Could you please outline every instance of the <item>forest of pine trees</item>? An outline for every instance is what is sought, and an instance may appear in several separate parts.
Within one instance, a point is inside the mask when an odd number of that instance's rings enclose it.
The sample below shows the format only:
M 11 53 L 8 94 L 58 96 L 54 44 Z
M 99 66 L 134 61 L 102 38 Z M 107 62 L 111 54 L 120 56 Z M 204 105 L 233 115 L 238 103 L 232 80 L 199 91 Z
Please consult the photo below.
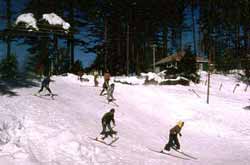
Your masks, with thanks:
M 24 0 L 25 7 L 17 14 L 29 13 L 33 13 L 36 19 L 40 19 L 42 14 L 54 12 L 72 25 L 68 34 L 62 34 L 60 28 L 53 28 L 40 21 L 38 25 L 41 30 L 39 33 L 24 31 L 13 27 L 16 12 L 13 8 L 14 0 L 1 0 L 5 6 L 6 10 L 0 13 L 0 19 L 5 22 L 6 27 L 0 32 L 2 41 L 6 43 L 7 49 L 6 57 L 12 55 L 11 48 L 12 41 L 18 39 L 22 40 L 24 45 L 29 45 L 29 55 L 27 61 L 27 69 L 37 73 L 44 74 L 49 71 L 50 60 L 54 58 L 58 65 L 54 69 L 54 73 L 66 72 L 71 70 L 75 65 L 80 65 L 75 59 L 75 46 L 79 47 L 85 52 L 90 53 L 94 53 L 98 56 L 88 70 L 94 69 L 101 70 L 109 69 L 112 75 L 116 75 L 145 72 L 152 67 L 152 45 L 156 44 L 156 61 L 171 54 L 191 46 L 193 54 L 207 57 L 218 71 L 227 72 L 233 69 L 241 69 L 245 70 L 246 76 L 250 77 L 249 65 L 250 55 L 250 2 L 247 0 L 229 1 L 219 0 L 149 0 L 53 0 Z M 184 39 L 184 33 L 189 33 L 190 37 Z M 58 46 L 60 41 L 64 46 Z M 88 34 L 83 36 L 83 32 Z M 17 52 L 16 56 L 20 56 Z

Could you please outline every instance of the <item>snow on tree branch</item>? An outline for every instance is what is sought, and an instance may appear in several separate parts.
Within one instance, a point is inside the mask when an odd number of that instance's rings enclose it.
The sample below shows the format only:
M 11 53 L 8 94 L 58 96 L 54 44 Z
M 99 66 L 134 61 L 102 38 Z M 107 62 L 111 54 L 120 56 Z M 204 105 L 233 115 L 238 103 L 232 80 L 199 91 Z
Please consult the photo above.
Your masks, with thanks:
M 18 25 L 20 23 L 24 23 L 26 27 L 26 28 L 30 28 L 31 26 L 32 29 L 39 30 L 37 26 L 37 22 L 32 13 L 25 13 L 27 14 L 22 14 L 18 16 L 16 21 L 15 24 Z
M 60 17 L 54 13 L 49 13 L 51 14 L 43 14 L 43 19 L 47 21 L 50 25 L 61 25 L 64 30 L 69 30 L 70 26 L 70 25 L 69 23 L 65 21 Z

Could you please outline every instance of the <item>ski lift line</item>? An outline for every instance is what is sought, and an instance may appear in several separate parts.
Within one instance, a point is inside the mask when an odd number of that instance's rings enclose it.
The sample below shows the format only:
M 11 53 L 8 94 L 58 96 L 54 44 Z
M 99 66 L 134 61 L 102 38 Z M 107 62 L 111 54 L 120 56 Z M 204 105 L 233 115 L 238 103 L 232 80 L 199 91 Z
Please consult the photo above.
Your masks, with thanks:
M 25 33 L 19 34 L 21 33 L 15 34 L 15 36 L 19 36 L 26 37 L 24 36 L 34 37 L 38 37 L 37 33 L 27 33 L 27 31 L 22 31 L 20 29 L 20 31 Z M 39 33 L 39 37 L 45 37 L 49 38 L 50 36 L 47 34 L 43 33 Z M 75 40 L 74 41 L 76 44 L 79 43 L 77 44 L 81 43 L 81 44 L 85 41 Z M 5 35 L 2 35 L 0 32 L 0 36 L 4 38 Z M 69 39 L 67 37 L 63 37 L 65 39 Z M 52 41 L 53 41 L 53 39 L 49 40 Z M 63 36 L 59 36 L 57 37 L 61 37 Z
M 28 35 L 33 36 L 38 35 L 36 34 L 47 36 L 51 35 L 49 34 L 51 33 L 38 32 L 34 33 L 24 30 L 15 31 L 18 33 L 14 34 L 17 36 L 19 35 L 23 36 L 27 35 L 28 37 Z M 67 36 L 59 33 L 54 33 L 57 34 L 59 36 L 65 36 L 65 37 Z M 20 34 L 19 32 L 24 32 L 24 34 Z
M 59 28 L 63 29 L 61 26 L 63 25 L 52 25 L 48 24 L 36 23 L 38 25 L 48 27 L 61 27 Z M 69 28 L 72 29 L 72 27 Z
M 68 31 L 55 28 L 49 28 L 43 27 L 39 27 L 39 30 L 37 31 L 41 30 L 54 31 L 62 32 L 65 33 L 70 34 L 74 33 L 75 34 L 79 34 L 79 31 L 77 30 L 70 30 Z
M 66 33 L 67 32 L 67 33 L 71 33 L 71 32 L 63 31 L 65 30 L 56 29 L 52 29 L 42 28 L 41 26 L 41 29 L 40 27 L 38 31 L 43 30 L 45 30 L 53 32 L 54 31 Z M 21 28 L 17 27 L 19 28 L 13 28 L 9 30 L 16 29 L 28 29 L 26 28 Z M 32 31 L 36 31 L 38 30 L 34 30 Z
M 61 30 L 56 29 L 52 29 L 40 28 L 41 30 L 45 30 L 49 32 L 53 32 L 53 31 L 65 33 L 66 32 Z M 19 29 L 23 30 L 23 29 L 28 31 L 27 28 L 23 28 L 17 27 L 19 28 L 14 28 L 8 29 L 8 28 L 4 30 L 11 31 L 18 30 Z M 32 30 L 32 32 L 42 32 L 40 31 Z M 69 32 L 70 33 L 66 33 L 67 34 L 71 33 Z
M 21 32 L 25 32 L 24 36 L 27 35 L 28 35 L 32 36 L 32 33 L 34 37 L 34 35 L 39 34 L 45 34 L 50 35 L 51 33 L 52 32 L 47 32 L 33 31 L 29 31 L 26 29 L 24 30 L 20 29 L 16 30 L 18 29 L 14 30 L 12 30 L 8 32 L 12 34 L 9 35 L 17 35 L 17 36 L 22 34 L 13 34 L 14 31 L 14 33 L 17 32 L 15 33 Z M 53 34 L 56 34 L 60 36 L 65 36 L 65 37 L 69 36 L 66 34 L 53 32 Z M 3 36 L 6 36 L 6 34 L 3 34 L 6 32 L 2 32 Z

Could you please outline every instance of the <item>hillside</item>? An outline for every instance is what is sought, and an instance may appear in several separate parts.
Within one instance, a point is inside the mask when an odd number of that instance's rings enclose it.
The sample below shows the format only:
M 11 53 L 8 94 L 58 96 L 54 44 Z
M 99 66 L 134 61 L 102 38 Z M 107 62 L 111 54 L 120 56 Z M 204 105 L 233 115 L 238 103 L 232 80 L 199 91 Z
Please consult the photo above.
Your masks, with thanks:
M 212 75 L 210 104 L 206 104 L 206 87 L 204 83 L 206 74 L 202 72 L 202 81 L 199 85 L 181 86 L 127 85 L 116 83 L 114 95 L 120 107 L 108 104 L 104 96 L 99 96 L 102 87 L 93 87 L 93 76 L 85 76 L 91 80 L 87 82 L 79 82 L 74 75 L 51 77 L 56 81 L 51 84 L 52 91 L 57 95 L 54 100 L 47 96 L 38 97 L 31 95 L 38 91 L 40 87 L 21 88 L 12 90 L 18 95 L 10 97 L 6 95 L 0 96 L 0 164 L 9 165 L 105 165 L 161 165 L 165 164 L 210 165 L 222 164 L 233 165 L 246 165 L 250 163 L 250 124 L 249 120 L 250 111 L 243 108 L 250 105 L 249 100 L 250 96 L 249 92 L 244 92 L 245 84 L 238 82 L 234 75 Z M 120 138 L 112 147 L 93 141 L 88 137 L 96 137 L 101 130 L 101 116 L 112 107 L 116 109 L 115 117 L 117 125 L 116 129 Z M 180 139 L 182 150 L 197 158 L 197 160 L 191 159 L 186 161 L 187 157 L 174 151 L 170 153 L 178 157 L 158 154 L 148 149 L 159 150 L 163 148 L 168 139 L 168 131 L 180 120 L 186 121 L 182 131 L 183 135 Z M 236 83 L 240 83 L 234 94 L 233 89 Z M 222 82 L 223 84 L 221 91 L 218 90 Z M 200 97 L 193 93 L 193 89 Z

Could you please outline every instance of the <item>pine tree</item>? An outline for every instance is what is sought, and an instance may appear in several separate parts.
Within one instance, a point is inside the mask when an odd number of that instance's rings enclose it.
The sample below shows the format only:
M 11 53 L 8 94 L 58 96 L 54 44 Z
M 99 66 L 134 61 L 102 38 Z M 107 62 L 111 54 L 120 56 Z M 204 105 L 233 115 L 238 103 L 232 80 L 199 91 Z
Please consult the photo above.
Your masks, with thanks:
M 9 55 L 11 56 L 6 56 L 0 63 L 0 77 L 4 79 L 11 79 L 16 78 L 18 70 L 18 65 L 16 57 L 14 54 Z
M 179 63 L 178 68 L 178 70 L 179 74 L 195 82 L 199 82 L 199 78 L 197 74 L 196 58 L 195 54 L 193 54 L 190 48 L 186 49 L 185 50 L 185 54 L 184 56 Z

